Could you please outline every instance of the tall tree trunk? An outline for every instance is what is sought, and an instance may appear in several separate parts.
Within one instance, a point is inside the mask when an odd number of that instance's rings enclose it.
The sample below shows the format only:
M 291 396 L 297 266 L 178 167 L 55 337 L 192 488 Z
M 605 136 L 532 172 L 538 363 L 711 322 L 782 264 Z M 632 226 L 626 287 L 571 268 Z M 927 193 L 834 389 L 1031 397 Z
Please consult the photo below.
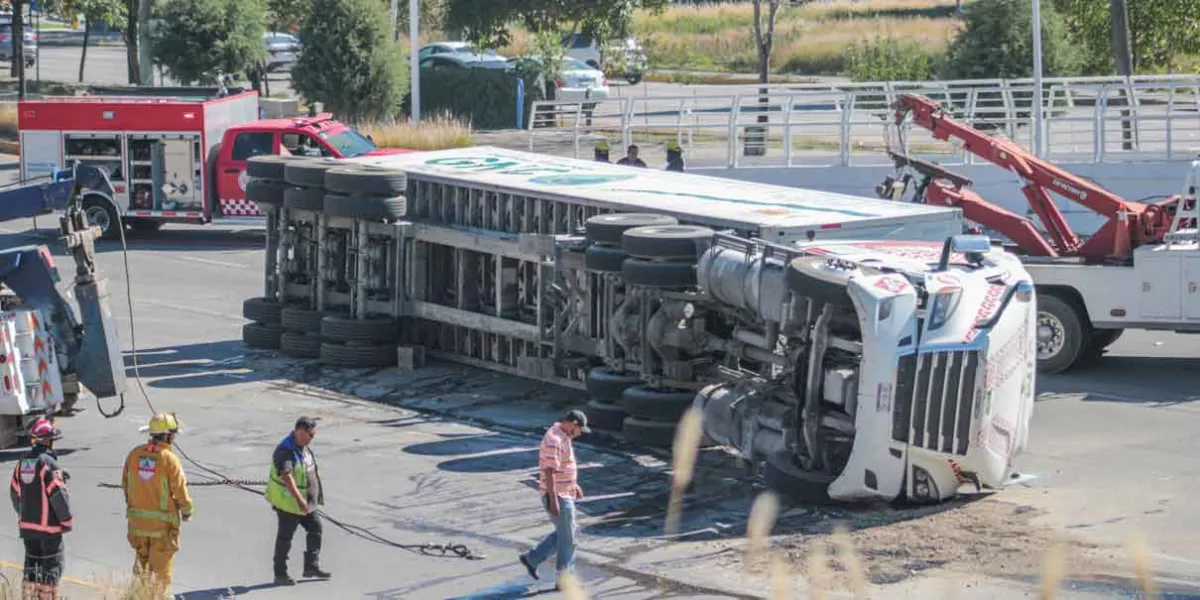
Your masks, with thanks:
M 91 20 L 87 15 L 85 15 L 84 24 L 84 33 L 78 79 L 81 84 L 84 81 L 86 58 L 90 38 Z
M 770 57 L 773 45 L 773 38 L 779 10 L 782 0 L 753 0 L 754 35 L 758 57 L 758 74 L 760 83 L 765 86 L 760 88 L 759 109 L 762 113 L 755 119 L 759 123 L 765 124 L 769 122 L 769 90 L 766 86 L 770 79 Z M 769 129 L 764 125 L 746 129 L 744 155 L 765 155 Z M 762 8 L 764 1 L 768 5 L 765 21 Z
M 135 85 L 139 83 L 141 79 L 139 64 L 139 24 L 138 20 L 139 10 L 139 0 L 127 0 L 126 7 L 127 24 L 124 34 L 127 51 L 127 73 L 128 83 Z
M 11 31 L 12 39 L 12 52 L 11 75 L 18 79 L 18 99 L 25 99 L 26 85 L 24 67 L 24 22 L 25 0 L 15 0 L 11 3 L 12 11 Z

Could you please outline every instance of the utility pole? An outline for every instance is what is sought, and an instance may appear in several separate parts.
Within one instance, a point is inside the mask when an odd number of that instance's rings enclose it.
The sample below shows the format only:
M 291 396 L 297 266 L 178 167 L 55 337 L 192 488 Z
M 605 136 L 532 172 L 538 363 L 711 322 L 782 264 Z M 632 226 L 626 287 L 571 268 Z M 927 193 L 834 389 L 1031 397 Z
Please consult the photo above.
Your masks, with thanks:
M 409 14 L 410 60 L 411 82 L 411 117 L 414 123 L 420 122 L 420 81 L 419 58 L 418 54 L 419 44 L 420 0 L 409 0 Z
M 1034 92 L 1031 104 L 1034 114 L 1035 121 L 1034 140 L 1034 154 L 1040 157 L 1044 155 L 1044 114 L 1043 83 L 1042 79 L 1043 73 L 1043 67 L 1040 0 L 1032 0 L 1032 17 L 1034 68 L 1033 72 L 1034 86 Z
M 1127 0 L 1110 0 L 1110 12 L 1114 60 L 1118 75 L 1127 78 L 1133 74 L 1133 62 L 1128 17 Z M 1133 150 L 1133 133 L 1129 109 L 1122 109 L 1121 114 L 1123 149 L 1128 150 Z M 1122 85 L 1119 104 L 1127 107 L 1129 99 L 1126 93 L 1126 87 Z
M 151 49 L 152 43 L 150 38 L 151 0 L 139 0 L 138 13 L 139 28 L 138 33 L 138 43 L 139 85 L 148 86 L 153 86 L 153 70 Z

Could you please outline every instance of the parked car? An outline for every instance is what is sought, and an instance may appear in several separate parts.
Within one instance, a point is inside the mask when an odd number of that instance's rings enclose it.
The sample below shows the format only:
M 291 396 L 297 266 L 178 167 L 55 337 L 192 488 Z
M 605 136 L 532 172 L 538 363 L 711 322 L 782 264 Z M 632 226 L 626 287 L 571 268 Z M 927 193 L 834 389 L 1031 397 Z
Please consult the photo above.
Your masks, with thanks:
M 0 18 L 0 60 L 10 61 L 13 53 L 13 45 L 11 17 Z M 26 67 L 33 66 L 37 57 L 38 39 L 37 34 L 32 32 L 32 25 L 26 21 L 23 36 L 23 52 Z
M 556 99 L 562 101 L 576 101 L 583 102 L 588 100 L 599 101 L 607 99 L 609 94 L 609 88 L 606 75 L 600 70 L 572 57 L 563 57 L 562 62 L 562 68 L 561 77 L 555 82 L 556 88 Z M 591 110 L 596 103 L 585 103 L 585 110 Z
M 621 40 L 614 40 L 602 46 L 595 38 L 590 38 L 578 32 L 564 37 L 561 42 L 566 51 L 566 56 L 579 60 L 586 64 L 604 71 L 606 75 L 624 78 L 632 85 L 639 83 L 648 67 L 648 62 L 642 46 L 632 37 Z
M 267 72 L 272 72 L 284 69 L 289 69 L 295 64 L 301 45 L 299 38 L 293 34 L 280 32 L 269 32 L 264 34 L 264 42 L 267 51 L 266 68 Z
M 505 60 L 504 57 L 495 52 L 493 49 L 481 49 L 474 45 L 468 42 L 454 41 L 444 41 L 427 44 L 421 47 L 418 53 L 419 59 L 424 59 L 430 56 L 439 55 L 460 55 L 473 56 L 481 58 L 493 58 Z
M 515 67 L 506 59 L 498 55 L 485 55 L 459 54 L 433 54 L 420 59 L 419 65 L 422 70 L 429 69 L 468 69 L 475 68 L 505 70 L 511 70 Z

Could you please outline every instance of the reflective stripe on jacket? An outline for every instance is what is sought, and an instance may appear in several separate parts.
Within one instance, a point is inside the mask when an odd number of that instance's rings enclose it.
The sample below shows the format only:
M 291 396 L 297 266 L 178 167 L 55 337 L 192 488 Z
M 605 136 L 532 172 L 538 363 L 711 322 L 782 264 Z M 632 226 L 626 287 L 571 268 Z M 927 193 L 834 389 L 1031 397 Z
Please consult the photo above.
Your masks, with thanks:
M 272 457 L 266 492 L 264 496 L 272 506 L 284 512 L 299 515 L 303 514 L 296 498 L 292 495 L 277 469 Z M 306 496 L 309 488 L 308 475 L 304 460 L 304 452 L 295 442 L 294 433 L 290 433 L 280 443 L 274 451 L 286 450 L 293 455 L 293 468 L 292 473 L 297 489 L 301 496 Z M 323 488 L 318 487 L 318 497 L 315 504 L 323 504 Z M 315 455 L 312 455 L 314 472 L 317 469 Z
M 56 455 L 51 449 L 39 444 L 33 447 L 15 466 L 10 486 L 10 498 L 19 518 L 20 538 L 42 538 L 60 535 L 70 530 L 73 524 L 69 503 L 69 496 L 64 473 L 57 463 Z
M 148 537 L 162 537 L 169 531 L 179 529 L 181 514 L 190 516 L 195 508 L 187 488 L 187 481 L 179 459 L 171 452 L 169 443 L 153 441 L 131 451 L 126 460 L 122 476 L 122 486 L 126 497 L 128 531 L 130 535 Z

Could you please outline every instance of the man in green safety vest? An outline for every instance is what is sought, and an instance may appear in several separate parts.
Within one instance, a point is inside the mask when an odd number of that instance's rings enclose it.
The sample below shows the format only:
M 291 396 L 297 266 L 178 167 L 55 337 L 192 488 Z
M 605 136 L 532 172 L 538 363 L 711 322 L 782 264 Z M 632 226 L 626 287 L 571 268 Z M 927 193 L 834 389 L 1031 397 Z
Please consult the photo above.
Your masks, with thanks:
M 321 543 L 322 526 L 315 507 L 324 504 L 318 468 L 310 446 L 317 424 L 316 418 L 302 416 L 296 422 L 293 431 L 280 442 L 274 451 L 265 497 L 278 515 L 278 525 L 274 554 L 274 576 L 276 585 L 295 585 L 296 581 L 288 575 L 287 561 L 296 527 L 303 527 L 306 533 L 303 578 L 329 579 L 331 574 L 320 569 L 318 560 Z

